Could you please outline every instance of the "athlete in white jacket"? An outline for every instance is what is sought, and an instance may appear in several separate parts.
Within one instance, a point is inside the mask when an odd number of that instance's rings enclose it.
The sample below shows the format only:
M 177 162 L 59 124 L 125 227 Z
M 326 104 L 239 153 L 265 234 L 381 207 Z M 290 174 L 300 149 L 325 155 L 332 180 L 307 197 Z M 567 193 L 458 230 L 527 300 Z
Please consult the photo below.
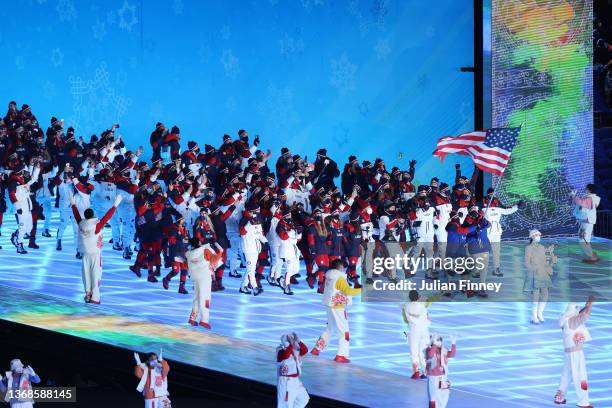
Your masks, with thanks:
M 100 288 L 102 268 L 102 261 L 101 257 L 103 242 L 103 236 L 102 231 L 105 225 L 114 214 L 117 207 L 122 200 L 122 196 L 118 195 L 115 199 L 113 205 L 101 219 L 95 218 L 93 209 L 89 208 L 84 210 L 82 218 L 76 204 L 76 200 L 74 196 L 71 199 L 73 215 L 78 227 L 79 232 L 78 237 L 78 250 L 82 257 L 82 275 L 85 294 L 85 302 L 88 303 L 100 304 Z
M 575 211 L 576 220 L 580 223 L 580 228 L 579 232 L 582 246 L 585 257 L 582 262 L 589 263 L 595 263 L 599 261 L 599 257 L 593 251 L 590 244 L 592 237 L 593 229 L 597 219 L 597 208 L 600 203 L 600 198 L 594 191 L 596 187 L 592 184 L 588 184 L 586 187 L 586 196 L 577 198 L 575 189 L 571 194 L 573 201 L 576 206 Z
M 190 243 L 192 249 L 186 252 L 186 256 L 189 274 L 194 286 L 192 310 L 188 322 L 193 326 L 199 325 L 208 329 L 212 329 L 209 320 L 209 313 L 211 298 L 211 291 L 213 275 L 222 260 L 222 251 L 216 252 L 209 244 L 201 245 L 199 238 L 191 238 Z M 196 321 L 200 315 L 200 322 Z

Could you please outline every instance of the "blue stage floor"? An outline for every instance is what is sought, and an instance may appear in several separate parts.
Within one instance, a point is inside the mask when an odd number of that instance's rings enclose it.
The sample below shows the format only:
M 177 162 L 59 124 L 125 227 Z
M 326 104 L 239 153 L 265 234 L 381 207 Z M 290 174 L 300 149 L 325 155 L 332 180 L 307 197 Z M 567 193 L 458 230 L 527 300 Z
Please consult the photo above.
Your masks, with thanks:
M 472 402 L 482 400 L 484 406 L 517 406 L 532 407 L 551 406 L 563 362 L 562 341 L 556 319 L 565 307 L 565 303 L 550 303 L 545 311 L 546 323 L 536 326 L 529 324 L 530 303 L 524 302 L 483 302 L 479 303 L 435 303 L 430 307 L 431 331 L 457 335 L 458 356 L 448 364 L 454 391 L 448 407 L 473 407 Z M 213 293 L 210 318 L 214 333 L 260 344 L 267 348 L 276 346 L 280 335 L 288 331 L 296 331 L 309 346 L 313 345 L 325 326 L 325 312 L 318 295 L 303 283 L 294 288 L 295 296 L 286 296 L 277 288 L 273 288 L 264 283 L 265 292 L 257 297 L 238 294 L 239 279 L 225 278 L 226 291 Z M 361 382 L 377 370 L 406 377 L 410 375 L 411 367 L 407 342 L 403 333 L 406 329 L 401 316 L 401 304 L 362 302 L 357 298 L 348 313 L 351 327 L 351 356 L 354 372 L 364 377 L 355 379 L 363 390 L 359 400 L 369 406 L 384 406 L 385 382 Z M 75 259 L 71 230 L 64 235 L 64 252 L 55 252 L 55 238 L 38 238 L 41 248 L 19 256 L 8 240 L 15 221 L 7 220 L 2 228 L 0 259 L 0 284 L 82 304 L 83 296 L 79 260 Z M 128 263 L 106 243 L 103 256 L 102 306 L 82 305 L 95 313 L 97 307 L 100 313 L 125 314 L 152 322 L 185 328 L 192 301 L 191 295 L 177 294 L 178 277 L 174 279 L 169 290 L 165 291 L 160 284 L 147 283 L 145 278 L 137 279 L 128 269 Z M 585 346 L 591 401 L 597 407 L 612 407 L 612 326 L 610 322 L 612 303 L 596 303 L 588 325 L 594 340 Z M 335 354 L 335 339 L 331 348 L 322 353 L 318 359 L 331 360 Z M 414 396 L 417 406 L 425 406 L 426 395 Z M 574 392 L 570 389 L 567 397 L 569 406 L 575 402 Z M 169 357 L 189 362 L 185 357 L 170 355 Z M 274 373 L 272 360 L 268 369 Z M 106 236 L 110 238 L 110 230 L 105 230 Z M 589 266 L 584 267 L 587 276 Z M 424 384 L 418 389 L 425 390 Z

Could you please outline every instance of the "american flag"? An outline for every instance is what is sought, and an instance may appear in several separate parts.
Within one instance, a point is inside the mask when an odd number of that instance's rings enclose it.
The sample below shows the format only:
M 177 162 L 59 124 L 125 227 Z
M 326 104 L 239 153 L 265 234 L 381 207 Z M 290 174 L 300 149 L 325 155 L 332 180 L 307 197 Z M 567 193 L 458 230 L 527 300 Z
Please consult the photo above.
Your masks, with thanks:
M 482 170 L 501 176 L 504 172 L 510 158 L 511 152 L 516 143 L 521 127 L 516 128 L 495 128 L 484 131 L 476 131 L 463 134 L 457 137 L 446 136 L 438 140 L 437 147 L 433 154 L 443 160 L 446 154 L 455 153 L 472 156 L 475 166 Z

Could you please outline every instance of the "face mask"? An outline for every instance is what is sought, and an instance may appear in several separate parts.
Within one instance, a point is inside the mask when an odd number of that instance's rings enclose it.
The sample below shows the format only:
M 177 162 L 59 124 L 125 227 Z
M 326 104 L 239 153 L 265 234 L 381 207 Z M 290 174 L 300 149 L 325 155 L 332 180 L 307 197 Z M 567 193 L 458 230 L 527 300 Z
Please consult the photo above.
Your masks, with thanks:
M 157 362 L 153 360 L 154 361 L 150 361 L 149 363 L 149 367 L 151 368 L 155 368 L 157 366 Z
M 442 345 L 442 340 L 440 339 L 436 339 L 433 344 L 438 347 L 441 347 Z
M 372 209 L 371 207 L 367 207 L 365 212 L 368 214 L 372 214 Z
M 541 238 L 541 236 L 537 236 L 537 235 L 533 237 L 533 242 L 540 242 Z
M 24 368 L 23 367 L 19 367 L 15 369 L 15 372 L 19 374 L 22 374 L 24 370 Z

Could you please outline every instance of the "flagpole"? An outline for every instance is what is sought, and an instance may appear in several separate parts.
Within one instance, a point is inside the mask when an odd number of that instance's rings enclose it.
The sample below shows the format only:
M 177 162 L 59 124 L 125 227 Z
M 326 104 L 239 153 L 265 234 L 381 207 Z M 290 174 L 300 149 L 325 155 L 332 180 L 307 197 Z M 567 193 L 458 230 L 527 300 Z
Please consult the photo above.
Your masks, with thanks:
M 504 167 L 504 172 L 500 175 L 493 189 L 493 193 L 486 206 L 484 214 L 484 219 L 487 216 L 489 207 L 490 207 L 496 192 L 498 188 L 502 178 L 505 173 L 505 169 Z M 526 121 L 526 117 L 525 119 L 519 126 L 519 127 L 522 131 L 522 128 Z

